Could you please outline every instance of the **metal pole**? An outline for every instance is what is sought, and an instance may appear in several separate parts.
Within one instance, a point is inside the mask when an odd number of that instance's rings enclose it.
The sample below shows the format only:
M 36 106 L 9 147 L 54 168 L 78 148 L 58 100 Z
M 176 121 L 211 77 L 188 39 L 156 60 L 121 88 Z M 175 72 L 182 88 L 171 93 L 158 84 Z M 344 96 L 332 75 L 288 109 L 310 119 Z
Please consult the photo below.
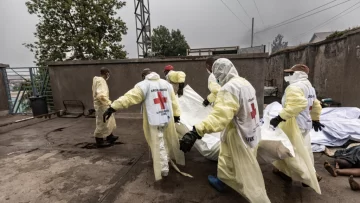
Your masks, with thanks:
M 148 19 L 149 33 L 150 44 L 147 45 L 151 45 L 150 46 L 152 52 L 153 47 L 152 46 L 151 34 L 152 30 L 151 29 L 150 14 L 150 9 L 149 0 L 147 0 L 148 5 L 147 6 L 148 15 L 147 17 Z M 147 43 L 149 43 L 148 40 Z
M 13 104 L 11 96 L 11 93 L 9 85 L 9 81 L 6 68 L 0 68 L 0 72 L 2 72 L 4 87 L 5 85 L 6 95 L 8 99 L 8 104 L 9 114 L 11 114 Z
M 35 80 L 33 76 L 33 69 L 31 68 L 29 68 L 30 78 L 32 87 L 33 95 L 33 96 L 37 96 L 37 94 L 34 82 Z
M 136 31 L 136 37 L 138 38 L 138 23 L 137 11 L 138 3 L 137 4 L 136 0 L 134 0 L 135 12 L 134 11 L 135 17 Z M 140 55 L 139 52 L 139 48 L 138 39 L 137 40 L 136 39 L 137 46 L 138 58 L 140 58 L 139 55 Z
M 24 94 L 26 90 L 25 88 L 22 92 L 21 98 L 20 97 L 19 102 L 15 111 L 16 112 L 12 112 L 16 114 L 19 110 L 21 102 L 22 97 L 23 98 L 24 98 Z M 19 92 L 20 94 L 20 91 Z
M 251 47 L 253 47 L 253 43 L 254 31 L 254 18 L 252 18 L 252 26 L 251 39 Z
M 10 114 L 14 114 L 15 112 L 15 107 L 19 98 L 20 92 L 21 92 L 23 88 L 23 84 L 21 84 L 20 87 L 20 89 L 19 89 L 15 100 L 12 106 L 12 108 Z M 20 104 L 20 99 L 19 102 Z
M 147 49 L 146 51 L 147 47 L 146 34 L 146 20 L 144 10 L 144 0 L 141 0 L 140 6 L 141 18 L 141 27 L 142 31 L 140 32 L 144 33 L 142 35 L 143 51 L 143 57 L 144 59 L 147 54 Z

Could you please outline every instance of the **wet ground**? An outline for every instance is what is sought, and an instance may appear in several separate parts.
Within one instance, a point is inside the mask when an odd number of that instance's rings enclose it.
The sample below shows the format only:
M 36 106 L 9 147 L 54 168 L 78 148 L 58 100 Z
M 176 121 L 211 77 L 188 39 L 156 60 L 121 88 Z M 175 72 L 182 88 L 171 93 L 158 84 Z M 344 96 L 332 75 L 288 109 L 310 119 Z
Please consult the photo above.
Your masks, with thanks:
M 3 126 L 9 123 L 14 122 L 18 120 L 20 120 L 25 119 L 30 117 L 32 116 L 23 115 L 19 115 L 11 116 L 8 115 L 4 116 L 0 116 L 0 126 Z
M 10 203 L 75 202 L 73 203 L 87 202 L 91 203 L 96 202 L 134 203 L 151 202 L 185 202 L 193 203 L 198 202 L 223 203 L 246 202 L 239 194 L 229 189 L 224 193 L 218 193 L 207 183 L 207 175 L 216 173 L 216 163 L 205 159 L 195 150 L 186 155 L 187 166 L 180 169 L 193 175 L 193 179 L 185 177 L 172 170 L 168 177 L 158 182 L 154 182 L 152 166 L 149 150 L 142 132 L 142 119 L 117 119 L 118 127 L 114 134 L 120 137 L 119 142 L 110 148 L 98 149 L 94 147 L 92 133 L 94 129 L 95 120 L 91 118 L 81 118 L 77 119 L 65 118 L 56 118 L 36 123 L 32 122 L 30 126 L 23 126 L 8 132 L 0 133 L 0 203 Z M 304 202 L 308 203 L 317 202 L 359 202 L 359 193 L 351 191 L 349 187 L 347 177 L 331 178 L 323 168 L 322 163 L 329 158 L 324 155 L 316 154 L 316 166 L 318 173 L 324 177 L 320 184 L 322 191 L 322 195 L 317 194 L 309 188 L 303 188 L 299 182 L 288 183 L 271 173 L 271 166 L 262 166 L 268 195 L 272 202 L 288 202 L 293 203 Z

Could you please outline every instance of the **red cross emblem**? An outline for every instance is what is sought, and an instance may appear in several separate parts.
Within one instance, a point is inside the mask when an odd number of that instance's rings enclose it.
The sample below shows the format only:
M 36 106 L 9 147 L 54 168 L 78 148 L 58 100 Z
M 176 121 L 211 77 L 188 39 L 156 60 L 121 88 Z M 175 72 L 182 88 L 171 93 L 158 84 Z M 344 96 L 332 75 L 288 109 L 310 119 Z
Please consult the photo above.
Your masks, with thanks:
M 254 103 L 252 103 L 251 106 L 252 111 L 250 112 L 252 119 L 254 119 L 256 115 L 256 109 L 254 105 Z
M 155 98 L 154 101 L 155 104 L 160 104 L 161 109 L 165 109 L 165 105 L 163 105 L 167 102 L 167 98 L 162 96 L 162 93 L 159 91 L 157 92 L 158 98 Z

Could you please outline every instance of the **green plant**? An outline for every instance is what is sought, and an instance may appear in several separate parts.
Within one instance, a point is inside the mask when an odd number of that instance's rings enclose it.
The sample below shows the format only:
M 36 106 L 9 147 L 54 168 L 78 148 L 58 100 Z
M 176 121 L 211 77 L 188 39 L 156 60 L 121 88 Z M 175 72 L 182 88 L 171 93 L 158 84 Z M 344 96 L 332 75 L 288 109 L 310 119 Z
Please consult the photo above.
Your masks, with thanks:
M 327 39 L 332 39 L 340 37 L 345 35 L 352 31 L 359 29 L 358 25 L 357 27 L 349 28 L 345 30 L 341 31 L 336 31 L 330 35 L 325 39 L 329 40 Z

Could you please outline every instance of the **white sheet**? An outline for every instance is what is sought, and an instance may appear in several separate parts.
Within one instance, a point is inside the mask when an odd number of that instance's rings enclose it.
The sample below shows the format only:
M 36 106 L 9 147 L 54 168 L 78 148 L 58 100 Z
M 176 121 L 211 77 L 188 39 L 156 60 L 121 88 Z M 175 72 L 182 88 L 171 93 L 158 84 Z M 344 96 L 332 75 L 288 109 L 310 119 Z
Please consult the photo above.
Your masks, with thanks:
M 324 108 L 321 113 L 320 122 L 326 127 L 320 132 L 316 132 L 313 130 L 310 132 L 313 152 L 321 152 L 325 150 L 325 146 L 332 146 L 332 147 L 344 145 L 347 141 L 352 140 L 360 142 L 360 109 L 353 107 L 337 107 L 335 108 Z M 282 105 L 277 102 L 274 102 L 266 107 L 265 111 L 269 112 L 269 116 L 273 117 L 277 116 L 282 109 Z
M 259 162 L 266 163 L 270 163 L 278 159 L 282 159 L 294 156 L 294 152 L 291 144 L 289 140 L 285 134 L 279 129 L 275 131 L 269 129 L 269 116 L 264 121 L 265 123 L 262 127 L 262 135 L 261 140 L 259 144 L 258 151 L 258 158 Z M 179 104 L 181 111 L 181 122 L 187 126 L 190 130 L 196 124 L 200 122 L 208 116 L 213 108 L 210 106 L 206 107 L 202 106 L 203 98 L 199 95 L 188 85 L 184 89 L 184 93 L 182 97 L 179 98 Z M 219 133 L 207 134 L 200 140 L 197 140 L 194 146 L 203 156 L 211 160 L 217 160 L 219 155 L 220 147 L 220 131 Z
M 181 111 L 181 122 L 186 125 L 191 130 L 195 124 L 199 123 L 206 118 L 211 111 L 212 107 L 210 106 L 206 107 L 202 106 L 203 98 L 199 95 L 188 85 L 184 89 L 184 94 L 179 99 L 179 104 Z M 217 160 L 219 152 L 220 142 L 220 133 L 214 133 L 212 134 L 205 134 L 201 140 L 197 140 L 194 146 L 203 156 L 211 160 Z

